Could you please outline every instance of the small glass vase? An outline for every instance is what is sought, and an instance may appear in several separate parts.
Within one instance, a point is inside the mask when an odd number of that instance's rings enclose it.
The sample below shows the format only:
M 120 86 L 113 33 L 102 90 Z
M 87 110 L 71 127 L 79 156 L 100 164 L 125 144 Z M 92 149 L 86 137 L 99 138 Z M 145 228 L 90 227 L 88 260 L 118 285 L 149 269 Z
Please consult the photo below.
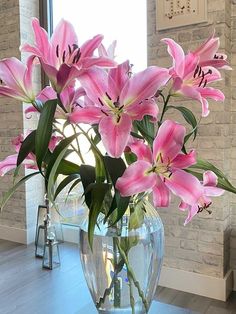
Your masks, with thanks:
M 157 286 L 163 259 L 164 231 L 162 222 L 157 212 L 147 200 L 142 200 L 136 204 L 132 203 L 120 221 L 114 226 L 109 227 L 109 222 L 104 223 L 104 216 L 100 214 L 97 226 L 95 230 L 92 251 L 88 242 L 87 225 L 81 226 L 80 235 L 80 255 L 86 281 L 98 313 L 110 314 L 115 313 L 120 314 L 124 313 L 137 314 L 147 314 L 155 294 Z

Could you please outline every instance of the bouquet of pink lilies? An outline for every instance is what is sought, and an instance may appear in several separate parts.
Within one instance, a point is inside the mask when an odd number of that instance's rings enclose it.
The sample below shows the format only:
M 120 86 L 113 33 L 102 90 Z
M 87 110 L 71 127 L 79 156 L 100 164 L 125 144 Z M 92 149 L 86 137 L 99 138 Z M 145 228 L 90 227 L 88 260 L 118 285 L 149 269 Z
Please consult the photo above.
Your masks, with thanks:
M 37 129 L 28 131 L 25 135 L 20 135 L 12 141 L 17 153 L 0 162 L 0 174 L 3 175 L 14 168 L 16 172 L 21 165 L 36 170 L 22 178 L 2 197 L 1 209 L 18 186 L 33 176 L 40 174 L 44 177 L 46 192 L 52 203 L 61 191 L 70 183 L 69 193 L 79 182 L 83 184 L 85 201 L 90 211 L 89 218 L 89 233 L 92 238 L 98 215 L 102 212 L 107 218 L 112 217 L 114 224 L 124 215 L 131 198 L 150 193 L 155 207 L 168 207 L 171 193 L 179 197 L 180 201 L 179 209 L 188 212 L 185 225 L 198 213 L 209 208 L 212 196 L 219 196 L 226 190 L 236 194 L 235 189 L 223 173 L 212 164 L 197 157 L 195 150 L 187 150 L 187 143 L 197 136 L 198 124 L 194 114 L 189 108 L 170 103 L 172 98 L 183 97 L 193 100 L 200 104 L 202 109 L 202 117 L 206 117 L 209 113 L 208 99 L 224 102 L 224 93 L 208 85 L 221 79 L 220 70 L 230 69 L 224 54 L 218 53 L 219 39 L 212 36 L 197 49 L 186 54 L 174 40 L 167 38 L 161 41 L 166 44 L 168 52 L 173 60 L 171 68 L 151 66 L 133 75 L 129 61 L 117 64 L 114 57 L 115 42 L 107 49 L 102 45 L 103 35 L 97 35 L 83 44 L 79 44 L 74 28 L 69 22 L 63 20 L 57 25 L 51 39 L 35 18 L 32 22 L 35 39 L 34 45 L 25 43 L 20 50 L 29 54 L 25 64 L 14 57 L 0 60 L 0 76 L 1 80 L 0 95 L 13 98 L 31 105 L 24 112 L 28 119 L 35 113 L 39 118 Z M 33 91 L 32 70 L 39 63 L 50 83 L 37 94 Z M 81 137 L 87 140 L 94 157 L 94 166 L 86 164 L 84 156 L 81 152 Z M 165 114 L 170 109 L 176 109 L 183 117 L 189 126 L 187 131 L 186 127 L 173 120 L 165 119 Z M 67 127 L 73 130 L 73 135 L 65 136 Z M 57 185 L 58 175 L 64 175 L 63 180 Z M 69 159 L 70 153 L 77 154 L 78 158 Z M 84 124 L 88 124 L 90 128 L 84 128 Z

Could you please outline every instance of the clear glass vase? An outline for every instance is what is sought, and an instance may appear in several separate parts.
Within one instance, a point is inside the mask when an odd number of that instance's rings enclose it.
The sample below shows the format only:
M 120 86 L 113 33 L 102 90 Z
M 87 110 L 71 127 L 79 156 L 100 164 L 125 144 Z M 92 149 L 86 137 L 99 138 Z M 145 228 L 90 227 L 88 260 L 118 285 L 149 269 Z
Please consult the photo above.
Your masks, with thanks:
M 115 313 L 119 314 L 123 313 L 138 314 L 148 313 L 153 298 L 156 290 L 161 268 L 163 256 L 164 234 L 163 224 L 157 212 L 147 200 L 143 200 L 136 204 L 132 203 L 124 216 L 115 226 L 109 227 L 109 222 L 104 223 L 104 216 L 100 214 L 98 224 L 95 230 L 92 251 L 89 245 L 87 229 L 86 225 L 81 227 L 80 236 L 80 255 L 86 281 L 95 305 L 99 313 L 110 314 Z

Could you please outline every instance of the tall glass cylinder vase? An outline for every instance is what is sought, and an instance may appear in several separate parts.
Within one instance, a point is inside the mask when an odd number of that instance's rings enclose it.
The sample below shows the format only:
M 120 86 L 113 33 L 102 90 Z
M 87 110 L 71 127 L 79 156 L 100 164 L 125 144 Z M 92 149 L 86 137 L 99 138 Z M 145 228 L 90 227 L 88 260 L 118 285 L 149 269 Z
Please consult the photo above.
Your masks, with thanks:
M 147 200 L 143 200 L 135 204 L 130 204 L 129 208 L 121 220 L 114 226 L 109 226 L 109 222 L 104 223 L 104 216 L 100 214 L 98 224 L 94 234 L 93 249 L 90 248 L 88 241 L 88 235 L 86 226 L 81 226 L 80 237 L 80 252 L 81 260 L 87 284 L 96 307 L 99 313 L 110 314 L 115 313 L 120 314 L 124 313 L 137 314 L 141 314 L 148 313 L 152 300 L 155 294 L 162 264 L 163 254 L 164 236 L 163 225 L 157 212 Z

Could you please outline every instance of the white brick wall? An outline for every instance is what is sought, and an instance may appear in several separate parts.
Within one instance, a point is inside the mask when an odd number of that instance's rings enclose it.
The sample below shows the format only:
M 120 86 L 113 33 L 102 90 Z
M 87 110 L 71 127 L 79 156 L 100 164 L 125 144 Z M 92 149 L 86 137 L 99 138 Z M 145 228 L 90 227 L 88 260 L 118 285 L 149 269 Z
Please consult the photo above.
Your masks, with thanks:
M 31 40 L 33 36 L 30 23 L 31 16 L 39 16 L 38 0 L 0 0 L 0 58 L 15 56 L 15 57 L 25 59 L 25 56 L 20 54 L 19 47 L 22 42 Z M 12 227 L 28 232 L 34 226 L 36 215 L 36 211 L 38 204 L 42 202 L 43 188 L 41 180 L 33 180 L 18 189 L 4 210 L 0 215 L 0 227 Z M 11 143 L 11 139 L 21 133 L 28 128 L 34 128 L 38 121 L 24 119 L 23 114 L 23 105 L 17 101 L 0 98 L 0 113 L 1 117 L 0 132 L 0 159 L 3 159 L 14 152 Z M 7 175 L 1 178 L 0 183 L 0 194 L 8 190 L 12 183 L 12 175 Z M 36 72 L 34 77 L 36 90 L 40 88 L 40 77 L 39 72 Z
M 184 218 L 185 214 L 178 211 L 178 202 L 174 201 L 170 208 L 158 210 L 164 222 L 166 235 L 166 249 L 164 265 L 180 269 L 223 278 L 229 268 L 230 255 L 231 253 L 231 266 L 236 268 L 236 212 L 235 208 L 236 198 L 227 193 L 222 197 L 214 200 L 213 214 L 200 213 L 188 226 L 183 227 Z M 149 65 L 168 66 L 172 63 L 165 46 L 159 40 L 164 37 L 170 37 L 177 41 L 187 51 L 197 46 L 209 36 L 215 28 L 216 35 L 221 39 L 221 51 L 227 53 L 232 62 L 232 67 L 236 62 L 236 4 L 231 4 L 231 0 L 208 0 L 208 22 L 204 23 L 160 31 L 156 31 L 156 0 L 147 0 L 147 7 L 148 15 L 147 19 L 148 31 L 148 57 Z M 236 71 L 230 71 L 223 76 L 224 80 L 214 85 L 225 93 L 226 99 L 225 104 L 210 102 L 210 113 L 209 117 L 202 119 L 198 138 L 193 145 L 201 157 L 215 163 L 219 167 L 236 183 L 236 142 L 233 137 L 236 133 L 235 123 L 236 119 L 233 104 L 236 97 L 234 89 L 236 85 Z M 175 100 L 180 104 L 188 107 L 199 115 L 201 111 L 200 104 L 187 100 Z M 173 110 L 168 116 L 174 119 L 178 117 Z M 231 226 L 233 230 L 231 238 L 231 249 L 229 251 Z M 235 26 L 235 32 L 232 31 Z

